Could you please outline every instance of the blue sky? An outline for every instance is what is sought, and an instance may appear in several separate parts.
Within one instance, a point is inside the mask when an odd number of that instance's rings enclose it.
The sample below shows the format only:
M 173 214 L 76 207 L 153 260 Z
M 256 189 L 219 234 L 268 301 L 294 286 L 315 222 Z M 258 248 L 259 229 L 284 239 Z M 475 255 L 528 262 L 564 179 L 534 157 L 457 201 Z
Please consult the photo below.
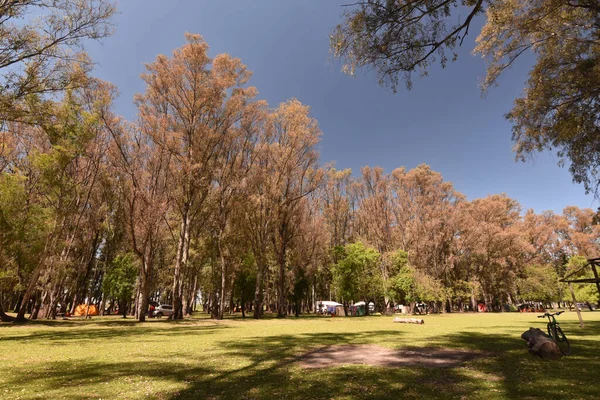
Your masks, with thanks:
M 322 162 L 334 161 L 338 169 L 350 168 L 358 175 L 361 166 L 382 166 L 387 173 L 402 165 L 410 169 L 424 162 L 440 173 L 470 200 L 496 193 L 505 193 L 520 202 L 524 209 L 563 211 L 564 206 L 599 207 L 590 194 L 586 196 L 582 185 L 573 185 L 568 169 L 558 167 L 556 157 L 549 153 L 535 154 L 528 163 L 515 162 L 511 139 L 511 125 L 503 117 L 523 88 L 531 58 L 521 60 L 501 78 L 499 87 L 493 88 L 483 97 L 477 81 L 486 73 L 483 60 L 470 54 L 481 20 L 474 26 L 459 52 L 459 59 L 444 69 L 434 67 L 427 78 L 415 78 L 413 91 L 400 90 L 397 94 L 379 86 L 373 73 L 359 71 L 354 78 L 340 72 L 340 63 L 329 55 L 329 33 L 341 20 L 342 5 L 349 1 L 329 0 L 278 1 L 264 0 L 242 1 L 120 0 L 115 34 L 99 43 L 88 43 L 87 50 L 97 64 L 95 75 L 117 85 L 121 94 L 116 104 L 117 111 L 129 119 L 135 118 L 134 94 L 145 89 L 139 76 L 144 70 L 143 64 L 152 61 L 159 54 L 167 54 L 184 43 L 184 32 L 200 33 L 210 46 L 210 54 L 228 53 L 241 59 L 253 72 L 252 85 L 258 88 L 260 97 L 274 107 L 293 96 L 311 107 L 312 116 L 318 120 L 323 133 L 320 149 Z

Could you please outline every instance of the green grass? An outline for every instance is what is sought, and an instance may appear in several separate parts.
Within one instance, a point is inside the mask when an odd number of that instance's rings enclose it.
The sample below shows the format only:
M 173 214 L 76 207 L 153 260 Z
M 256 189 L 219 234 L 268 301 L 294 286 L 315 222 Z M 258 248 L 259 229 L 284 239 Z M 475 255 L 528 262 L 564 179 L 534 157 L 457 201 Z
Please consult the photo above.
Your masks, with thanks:
M 237 318 L 214 322 L 200 315 L 181 322 L 154 320 L 143 323 L 111 317 L 97 317 L 87 321 L 38 321 L 20 325 L 0 324 L 0 399 L 56 398 L 61 399 L 135 399 L 139 398 L 246 399 L 407 399 L 436 398 L 459 399 L 517 399 L 540 398 L 571 399 L 599 397 L 598 375 L 600 371 L 600 312 L 584 312 L 585 329 L 578 328 L 576 312 L 567 312 L 558 318 L 572 345 L 572 355 L 555 361 L 544 361 L 529 354 L 520 334 L 531 326 L 545 329 L 545 322 L 531 313 L 425 315 L 425 325 L 392 324 L 393 317 L 376 316 L 353 318 L 335 318 L 308 316 L 283 320 L 269 319 L 259 321 Z M 376 344 L 393 348 L 432 346 L 465 348 L 485 351 L 489 356 L 464 363 L 459 368 L 433 369 L 412 367 L 396 368 L 350 365 L 326 369 L 301 369 L 297 363 L 298 357 L 317 346 L 347 344 Z

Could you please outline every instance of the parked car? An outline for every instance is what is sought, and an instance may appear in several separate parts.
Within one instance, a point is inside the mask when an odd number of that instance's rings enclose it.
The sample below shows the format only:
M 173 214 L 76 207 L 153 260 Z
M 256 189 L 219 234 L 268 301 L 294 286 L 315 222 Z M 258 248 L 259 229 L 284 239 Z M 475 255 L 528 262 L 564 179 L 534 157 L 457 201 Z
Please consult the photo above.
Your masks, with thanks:
M 588 310 L 593 311 L 596 309 L 595 305 L 592 304 L 588 302 L 584 303 L 577 303 L 577 306 L 580 311 L 584 310 Z
M 173 308 L 171 305 L 161 304 L 154 310 L 153 315 L 155 317 L 160 318 L 163 316 L 171 316 L 173 312 Z

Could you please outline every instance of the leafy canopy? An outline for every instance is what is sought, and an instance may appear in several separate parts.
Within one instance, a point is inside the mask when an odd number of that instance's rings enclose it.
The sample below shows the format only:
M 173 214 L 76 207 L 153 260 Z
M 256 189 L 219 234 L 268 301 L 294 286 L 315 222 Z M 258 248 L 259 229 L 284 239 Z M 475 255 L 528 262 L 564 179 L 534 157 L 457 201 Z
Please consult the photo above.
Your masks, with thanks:
M 485 23 L 478 37 L 474 53 L 481 55 L 487 62 L 487 75 L 483 82 L 483 89 L 495 84 L 502 72 L 524 53 L 534 52 L 536 59 L 521 97 L 517 99 L 507 117 L 513 124 L 513 137 L 517 158 L 522 160 L 532 152 L 555 149 L 562 165 L 568 163 L 574 181 L 584 185 L 586 192 L 597 192 L 600 181 L 600 131 L 598 121 L 600 106 L 597 101 L 600 90 L 600 8 L 597 1 L 536 0 L 366 0 L 352 5 L 330 37 L 332 51 L 335 57 L 343 59 L 345 72 L 353 74 L 356 68 L 371 67 L 377 71 L 380 84 L 388 86 L 395 92 L 402 81 L 410 90 L 414 71 L 426 76 L 431 65 L 438 62 L 444 68 L 450 56 L 453 61 L 458 57 L 453 50 L 464 41 L 475 16 L 485 13 Z

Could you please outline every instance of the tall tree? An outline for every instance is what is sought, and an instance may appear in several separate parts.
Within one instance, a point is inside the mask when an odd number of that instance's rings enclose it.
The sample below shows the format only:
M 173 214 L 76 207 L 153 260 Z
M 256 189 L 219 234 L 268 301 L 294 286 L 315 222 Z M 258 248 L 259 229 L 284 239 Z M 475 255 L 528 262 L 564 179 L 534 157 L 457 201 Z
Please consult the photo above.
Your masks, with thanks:
M 346 244 L 349 238 L 351 231 L 352 213 L 350 193 L 351 177 L 352 170 L 348 169 L 342 170 L 337 170 L 333 168 L 327 172 L 326 179 L 325 178 L 323 212 L 328 224 L 330 232 L 331 247 L 342 246 Z
M 142 77 L 146 84 L 146 92 L 136 97 L 141 123 L 154 127 L 149 133 L 155 145 L 163 147 L 171 153 L 170 179 L 173 184 L 173 201 L 179 224 L 178 241 L 173 281 L 173 319 L 183 318 L 182 301 L 182 274 L 189 257 L 192 224 L 203 223 L 197 217 L 209 194 L 220 155 L 226 142 L 223 138 L 241 121 L 257 90 L 252 87 L 244 87 L 251 75 L 241 61 L 224 53 L 211 60 L 208 55 L 208 46 L 200 35 L 186 34 L 186 44 L 173 52 L 172 58 L 161 55 L 152 63 L 146 65 L 147 71 Z
M 474 200 L 461 210 L 465 213 L 461 221 L 460 240 L 470 241 L 465 245 L 469 252 L 463 255 L 468 260 L 467 265 L 474 269 L 472 276 L 477 280 L 483 291 L 482 295 L 487 305 L 497 307 L 507 301 L 514 299 L 516 278 L 523 268 L 526 257 L 526 242 L 521 234 L 522 230 L 519 214 L 521 210 L 518 202 L 504 195 L 493 195 L 485 198 Z
M 272 242 L 278 269 L 277 295 L 278 299 L 278 316 L 283 317 L 287 315 L 286 300 L 287 296 L 286 283 L 286 275 L 288 264 L 288 251 L 292 241 L 298 233 L 298 226 L 302 217 L 302 209 L 307 203 L 303 201 L 305 197 L 317 190 L 321 184 L 325 173 L 318 165 L 318 153 L 316 146 L 320 140 L 321 132 L 317 125 L 317 121 L 310 117 L 308 107 L 303 105 L 296 99 L 281 104 L 272 114 L 273 134 L 269 152 L 273 177 L 272 186 L 269 193 L 273 209 Z
M 242 198 L 249 188 L 244 178 L 249 174 L 255 159 L 254 147 L 262 125 L 262 121 L 266 116 L 266 104 L 256 102 L 253 107 L 249 107 L 245 110 L 239 127 L 232 128 L 228 134 L 222 138 L 222 150 L 215 167 L 212 189 L 212 196 L 215 204 L 214 213 L 217 246 L 221 265 L 221 284 L 219 308 L 217 318 L 222 320 L 225 306 L 225 298 L 227 279 L 227 254 L 232 249 L 227 249 L 227 242 L 235 244 L 231 239 L 235 236 L 235 225 L 231 220 L 234 213 L 234 207 L 242 207 Z
M 168 231 L 167 216 L 170 205 L 169 192 L 170 186 L 168 172 L 170 161 L 170 153 L 165 149 L 155 145 L 150 139 L 155 127 L 151 124 L 144 124 L 143 121 L 136 125 L 132 124 L 113 114 L 109 108 L 104 108 L 101 115 L 103 123 L 112 138 L 110 153 L 111 170 L 115 178 L 112 184 L 119 196 L 120 202 L 119 206 L 113 213 L 124 215 L 131 250 L 139 257 L 139 281 L 139 296 L 136 300 L 136 311 L 139 320 L 144 322 L 148 305 L 150 287 L 159 251 L 165 240 L 165 235 Z

